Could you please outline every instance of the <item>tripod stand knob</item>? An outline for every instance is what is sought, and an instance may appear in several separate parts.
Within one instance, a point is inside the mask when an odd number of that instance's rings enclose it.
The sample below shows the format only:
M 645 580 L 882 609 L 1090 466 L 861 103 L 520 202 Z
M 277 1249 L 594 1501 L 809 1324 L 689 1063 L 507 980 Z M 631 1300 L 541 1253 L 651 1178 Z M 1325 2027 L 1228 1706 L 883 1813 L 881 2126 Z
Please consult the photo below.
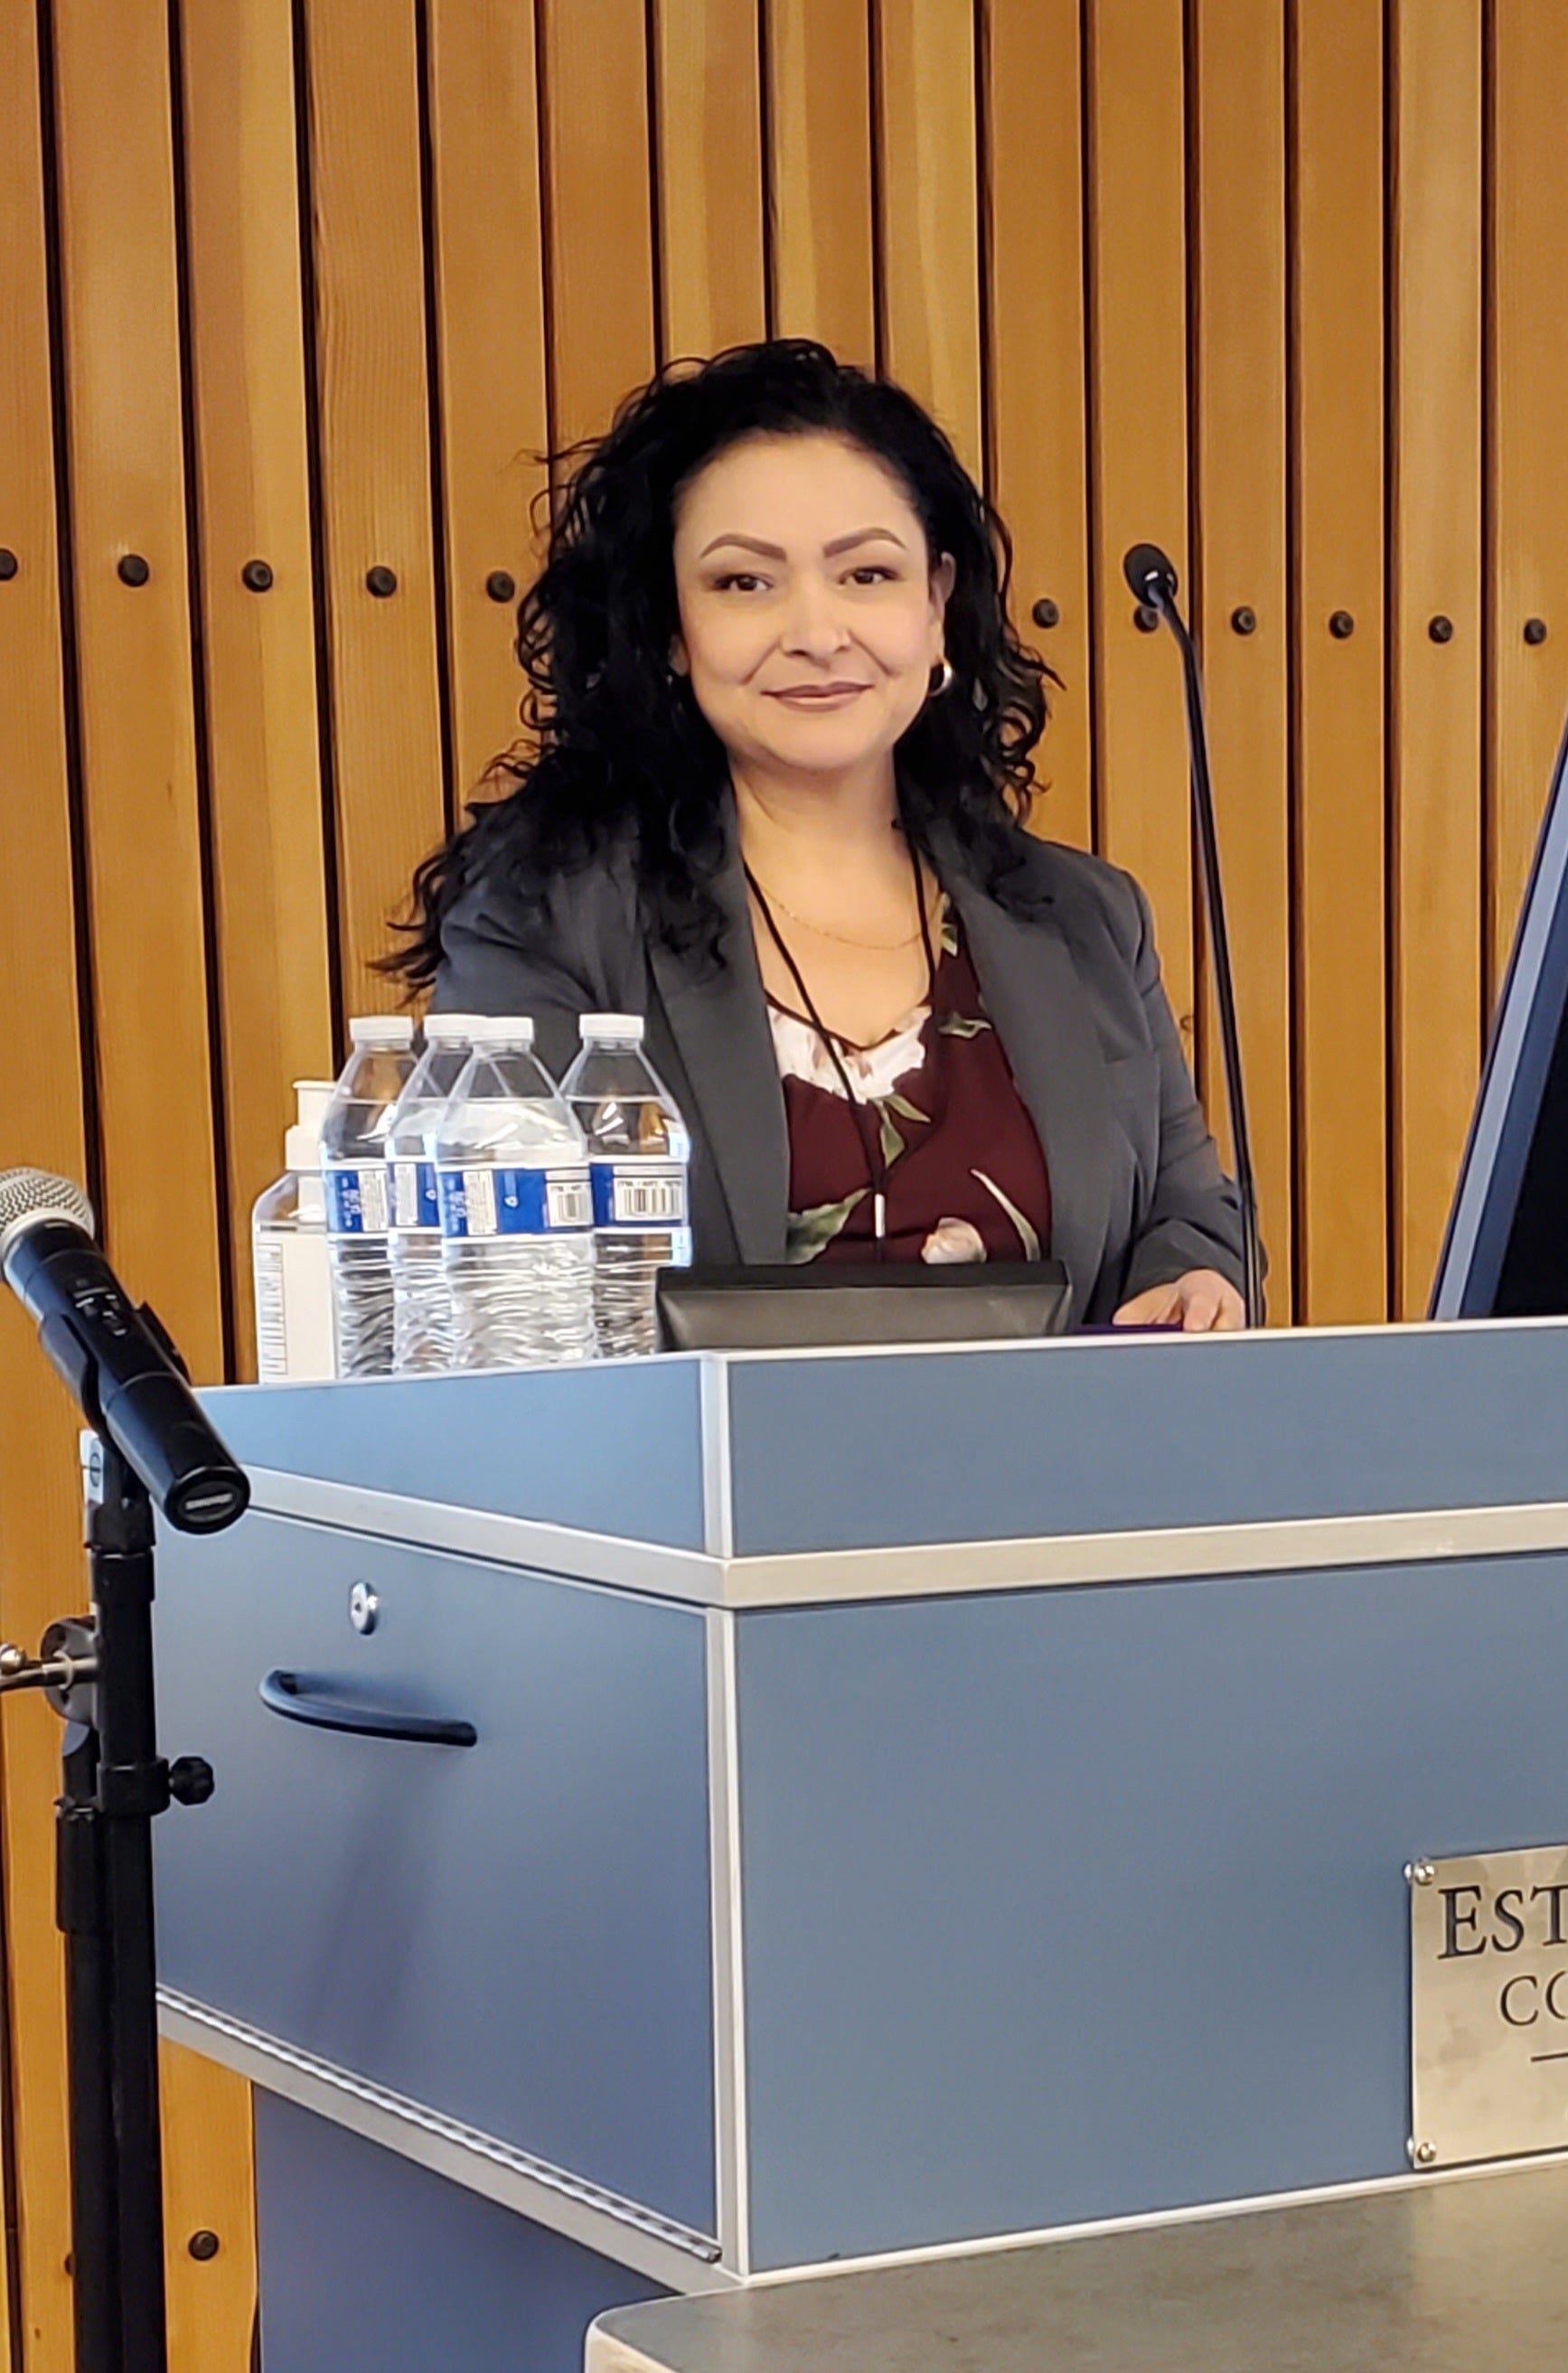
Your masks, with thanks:
M 198 1806 L 209 1802 L 215 1792 L 215 1776 L 211 1766 L 203 1757 L 184 1756 L 175 1759 L 169 1767 L 169 1785 L 170 1795 L 183 1806 Z

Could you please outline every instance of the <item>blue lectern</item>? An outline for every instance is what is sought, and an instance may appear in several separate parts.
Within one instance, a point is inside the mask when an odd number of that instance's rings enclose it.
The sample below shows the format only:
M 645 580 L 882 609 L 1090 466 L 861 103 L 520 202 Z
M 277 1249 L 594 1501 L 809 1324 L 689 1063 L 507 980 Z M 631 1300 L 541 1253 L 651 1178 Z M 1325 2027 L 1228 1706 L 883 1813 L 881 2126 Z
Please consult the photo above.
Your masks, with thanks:
M 1407 1861 L 1568 1838 L 1568 1323 L 1531 1321 L 1193 1339 L 1074 1339 L 1002 1349 L 689 1357 L 501 1376 L 214 1393 L 208 1406 L 255 1482 L 255 1512 L 218 1539 L 163 1541 L 158 1623 L 164 1740 L 213 1760 L 215 1801 L 158 1824 L 160 1949 L 167 2030 L 256 2080 L 264 2373 L 425 2373 L 433 2365 L 569 2373 L 591 2314 L 640 2297 L 1164 2210 L 1410 2177 Z

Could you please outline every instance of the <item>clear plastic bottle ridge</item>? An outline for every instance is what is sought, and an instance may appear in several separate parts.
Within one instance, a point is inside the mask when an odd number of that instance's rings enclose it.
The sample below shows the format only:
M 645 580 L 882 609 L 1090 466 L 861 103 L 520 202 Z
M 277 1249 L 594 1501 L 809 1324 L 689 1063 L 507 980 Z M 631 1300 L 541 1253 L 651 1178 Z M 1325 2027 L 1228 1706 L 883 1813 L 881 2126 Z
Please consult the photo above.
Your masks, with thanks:
M 412 1019 L 398 1015 L 357 1017 L 349 1023 L 352 1049 L 322 1124 L 322 1165 L 332 1277 L 337 1373 L 343 1377 L 361 1377 L 392 1373 L 393 1341 L 393 1297 L 388 1240 L 387 1124 L 414 1067 Z
M 443 1257 L 436 1165 L 436 1140 L 447 1101 L 468 1059 L 473 1017 L 444 1013 L 427 1015 L 424 1023 L 425 1048 L 389 1119 L 386 1137 L 389 1175 L 389 1247 L 393 1299 L 393 1371 L 399 1374 L 442 1373 L 453 1365 L 454 1327 L 451 1290 Z
M 579 1019 L 580 1049 L 561 1086 L 584 1136 L 591 1167 L 596 1241 L 594 1310 L 596 1346 L 602 1357 L 650 1353 L 657 1349 L 655 1283 L 660 1268 L 689 1265 L 692 1257 L 688 1203 L 689 1134 L 676 1105 L 647 1058 L 642 1019 L 626 1014 L 589 1014 Z
M 454 1364 L 464 1370 L 583 1360 L 592 1355 L 594 1246 L 591 1186 L 583 1140 L 568 1108 L 532 1050 L 532 1023 L 524 1017 L 472 1017 L 472 1051 L 450 1099 L 436 1138 L 444 1261 L 452 1301 Z

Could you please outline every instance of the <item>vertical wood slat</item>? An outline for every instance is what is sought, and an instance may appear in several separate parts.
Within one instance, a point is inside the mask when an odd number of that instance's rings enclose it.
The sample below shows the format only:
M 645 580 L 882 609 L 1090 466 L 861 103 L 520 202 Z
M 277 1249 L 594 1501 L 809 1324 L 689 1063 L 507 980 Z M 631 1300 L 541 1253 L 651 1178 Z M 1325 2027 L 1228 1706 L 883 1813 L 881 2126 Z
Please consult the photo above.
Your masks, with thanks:
M 1340 1324 L 1383 1316 L 1387 1303 L 1385 871 L 1383 26 L 1363 0 L 1316 0 L 1295 12 L 1293 203 L 1293 538 L 1297 654 L 1293 705 L 1296 781 L 1296 1111 L 1298 1136 L 1298 1315 L 1314 1324 Z M 1341 640 L 1328 627 L 1338 612 L 1352 619 L 1354 632 Z
M 294 1115 L 293 1080 L 327 1071 L 333 1059 L 330 942 L 320 758 L 292 43 L 289 18 L 268 0 L 181 0 L 187 238 L 213 859 L 238 1372 L 255 1373 L 249 1218 L 255 1197 L 281 1167 L 283 1133 Z M 270 590 L 247 590 L 241 571 L 260 560 L 273 572 Z
M 193 419 L 216 964 L 222 1036 L 236 1356 L 241 1374 L 254 1373 L 253 1299 L 250 1289 L 249 1214 L 254 1197 L 280 1167 L 282 1133 L 293 1113 L 292 1079 L 322 1072 L 332 1059 L 331 965 L 319 743 L 292 41 L 289 18 L 262 0 L 184 0 L 178 18 Z M 164 2087 L 166 2285 L 171 2366 L 241 2369 L 249 2361 L 257 2283 L 249 2088 L 224 2068 L 169 2047 L 159 2059 Z M 185 2245 L 198 2227 L 218 2233 L 218 2255 L 198 2261 Z M 248 590 L 240 572 L 259 559 L 273 571 L 270 590 Z
M 1190 1055 L 1193 1003 L 1192 878 L 1183 706 L 1177 659 L 1167 635 L 1138 632 L 1123 572 L 1123 555 L 1137 540 L 1157 542 L 1187 579 L 1188 452 L 1183 9 L 1180 0 L 1093 0 L 1088 15 L 1092 286 L 1092 466 L 1094 513 L 1096 826 L 1100 852 L 1133 871 L 1153 903 L 1167 989 Z
M 656 62 L 661 286 L 666 357 L 707 356 L 766 335 L 759 0 L 656 0 Z
M 64 296 L 83 741 L 102 1155 L 111 1251 L 130 1283 L 155 1303 L 198 1379 L 221 1377 L 224 1354 L 203 881 L 192 664 L 168 29 L 165 0 L 125 0 L 112 10 L 65 8 L 55 14 Z M 151 567 L 148 582 L 133 588 L 116 574 L 123 555 L 137 555 Z
M 1392 367 L 1394 430 L 1391 580 L 1393 915 L 1393 1288 L 1395 1315 L 1420 1315 L 1425 1306 L 1475 1092 L 1480 1044 L 1481 784 L 1480 776 L 1481 0 L 1394 0 Z M 1432 639 L 1433 618 L 1451 621 L 1451 640 Z
M 1249 0 L 1197 0 L 1191 15 L 1196 134 L 1196 395 L 1193 462 L 1199 532 L 1195 561 L 1195 609 L 1201 635 L 1216 805 L 1260 1218 L 1271 1266 L 1268 1307 L 1273 1323 L 1288 1323 L 1292 1309 L 1293 1150 L 1292 1146 L 1286 423 L 1285 92 L 1283 10 Z M 1211 997 L 1203 1014 L 1200 1070 L 1210 1112 L 1219 1120 L 1225 1093 Z M 1236 632 L 1232 619 L 1246 607 L 1257 622 L 1250 633 Z M 1229 1160 L 1228 1124 L 1221 1145 Z
M 650 375 L 656 360 L 647 55 L 643 0 L 541 0 L 549 328 L 552 360 L 552 440 L 556 451 L 603 432 L 618 402 Z
M 0 9 L 0 309 L 7 351 L 0 373 L 0 545 L 15 556 L 16 574 L 0 583 L 0 679 L 7 685 L 6 773 L 0 790 L 0 996 L 14 1023 L 8 1053 L 8 1157 L 82 1179 L 88 1171 L 75 956 L 76 938 L 54 479 L 40 71 L 34 11 Z M 59 1724 L 44 1703 L 14 1699 L 3 1725 L 4 1877 L 10 2005 L 10 2078 L 18 2160 L 29 2175 L 22 2198 L 5 2205 L 20 2222 L 21 2312 L 30 2373 L 67 2373 L 71 2364 L 68 2202 L 62 1956 L 53 1921 L 53 1797 L 58 1787 Z M 29 1644 L 79 1593 L 79 1485 L 74 1410 L 41 1358 L 34 1327 L 8 1292 L 0 1305 L 0 1631 Z M 0 2334 L 9 2320 L 0 2259 Z
M 535 38 L 532 10 L 509 0 L 433 0 L 429 15 L 430 113 L 434 194 L 434 244 L 441 394 L 449 641 L 456 801 L 464 801 L 494 758 L 518 741 L 522 684 L 514 652 L 515 601 L 493 599 L 487 582 L 498 572 L 522 587 L 534 571 L 535 537 L 531 507 L 547 485 L 548 428 Z
M 257 2261 L 251 2087 L 233 2072 L 186 2049 L 165 2043 L 160 2046 L 159 2069 L 163 2107 L 167 2312 L 170 2373 L 248 2373 L 257 2297 Z M 219 2246 L 213 2257 L 197 2260 L 188 2247 L 193 2231 L 216 2232 Z
M 880 167 L 878 238 L 883 367 L 934 414 L 976 480 L 984 478 L 974 0 L 881 0 L 877 9 Z
M 404 908 L 412 867 L 443 834 L 446 812 L 439 692 L 426 335 L 419 86 L 414 0 L 306 0 L 307 59 L 315 266 L 317 385 L 335 782 L 336 854 L 345 995 L 350 1011 L 395 1005 L 398 989 L 369 968 L 388 944 L 387 918 Z M 372 568 L 391 568 L 397 590 L 380 599 L 367 586 Z
M 1092 838 L 1092 746 L 1081 123 L 1080 0 L 1006 0 L 989 12 L 985 81 L 989 445 L 993 498 L 1014 540 L 1014 621 L 1064 679 L 1051 694 L 1051 720 L 1036 761 L 1036 824 L 1048 836 L 1087 848 Z M 1042 629 L 1030 614 L 1042 599 L 1056 603 L 1058 624 Z
M 767 193 L 775 334 L 820 338 L 843 361 L 871 366 L 876 341 L 871 151 L 871 64 L 867 10 L 861 0 L 824 7 L 818 0 L 766 0 L 771 186 Z
M 1493 181 L 1491 325 L 1488 369 L 1492 432 L 1488 576 L 1492 593 L 1487 730 L 1489 840 L 1487 1003 L 1496 992 L 1508 954 L 1568 698 L 1568 438 L 1564 434 L 1564 390 L 1568 388 L 1568 312 L 1560 297 L 1568 281 L 1568 214 L 1560 200 L 1563 125 L 1568 120 L 1568 14 L 1557 0 L 1495 0 L 1490 141 Z M 1539 619 L 1548 629 L 1545 642 L 1527 643 L 1525 622 Z

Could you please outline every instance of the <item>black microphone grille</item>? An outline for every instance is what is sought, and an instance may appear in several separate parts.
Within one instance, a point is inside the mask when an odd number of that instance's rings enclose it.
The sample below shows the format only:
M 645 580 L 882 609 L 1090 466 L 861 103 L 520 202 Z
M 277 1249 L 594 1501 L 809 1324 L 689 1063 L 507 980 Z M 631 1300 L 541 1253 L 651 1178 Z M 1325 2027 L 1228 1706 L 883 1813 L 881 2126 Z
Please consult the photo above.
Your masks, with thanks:
M 35 1168 L 17 1167 L 0 1173 L 0 1264 L 19 1233 L 52 1218 L 68 1221 L 91 1236 L 96 1231 L 95 1214 L 87 1195 L 74 1181 Z
M 1162 599 L 1173 600 L 1177 590 L 1177 573 L 1168 555 L 1157 545 L 1145 542 L 1137 544 L 1129 549 L 1124 559 L 1124 571 L 1129 589 L 1139 602 L 1156 602 Z

